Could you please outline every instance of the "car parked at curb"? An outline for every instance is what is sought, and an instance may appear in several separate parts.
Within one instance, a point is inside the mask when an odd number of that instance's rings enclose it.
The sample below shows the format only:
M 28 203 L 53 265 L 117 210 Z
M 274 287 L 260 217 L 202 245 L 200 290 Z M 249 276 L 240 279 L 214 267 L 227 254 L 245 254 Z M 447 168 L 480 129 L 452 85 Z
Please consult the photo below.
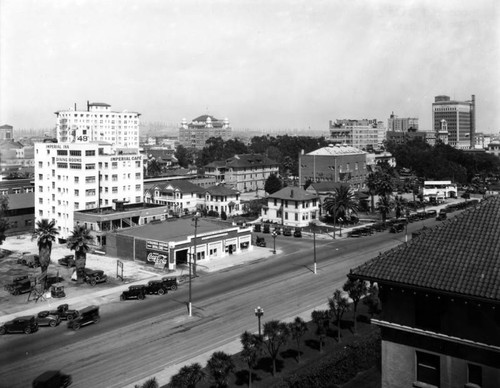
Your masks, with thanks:
M 132 286 L 129 286 L 128 290 L 123 291 L 121 295 L 120 296 L 120 300 L 136 299 L 140 300 L 144 300 L 146 295 L 145 285 L 136 285 Z
M 390 233 L 397 233 L 402 232 L 405 228 L 405 223 L 397 223 L 393 225 L 392 225 L 390 229 Z
M 283 230 L 283 236 L 292 236 L 292 229 L 288 227 L 285 227 Z
M 80 327 L 91 323 L 98 323 L 100 319 L 99 310 L 99 306 L 92 305 L 82 309 L 82 310 L 78 311 L 78 316 L 74 319 L 68 322 L 67 327 L 76 331 L 80 329 Z
M 39 255 L 35 254 L 23 253 L 22 257 L 20 257 L 17 261 L 18 265 L 19 264 L 25 265 L 31 268 L 35 268 L 40 267 L 40 260 Z
M 50 311 L 45 310 L 38 313 L 36 317 L 36 320 L 38 324 L 38 326 L 47 326 L 54 327 L 60 324 L 61 320 L 61 319 L 58 314 L 53 314 L 52 315 Z
M 33 284 L 29 278 L 25 278 L 25 279 L 20 280 L 10 285 L 8 290 L 11 294 L 15 296 L 29 292 L 31 292 L 33 288 Z
M 266 242 L 264 237 L 257 237 L 256 240 L 256 246 L 261 247 L 266 247 Z
M 66 388 L 72 384 L 72 376 L 64 374 L 59 371 L 46 371 L 34 379 L 32 383 L 32 388 Z
M 145 286 L 145 290 L 146 294 L 152 294 L 163 295 L 168 293 L 168 289 L 163 281 L 159 280 L 152 280 L 148 282 L 149 283 Z
M 301 229 L 300 228 L 296 228 L 293 235 L 298 238 L 302 237 Z
M 67 255 L 62 258 L 58 260 L 58 263 L 63 266 L 67 266 L 68 268 L 73 267 L 75 267 L 75 262 L 74 255 Z
M 94 270 L 89 268 L 85 268 L 84 271 L 84 281 L 94 287 L 96 284 L 106 282 L 107 280 L 107 275 L 101 270 Z
M 178 286 L 178 281 L 177 277 L 164 277 L 163 276 L 162 281 L 167 289 L 167 290 L 171 290 L 173 291 L 177 290 Z
M 28 334 L 38 331 L 38 325 L 35 316 L 23 316 L 21 317 L 17 317 L 10 321 L 6 322 L 0 326 L 0 335 L 3 335 L 7 333 L 23 333 Z
M 62 304 L 58 306 L 56 310 L 49 311 L 51 315 L 57 315 L 59 316 L 61 320 L 66 320 L 70 321 L 78 316 L 78 310 L 73 309 L 69 309 L 69 308 L 68 304 Z

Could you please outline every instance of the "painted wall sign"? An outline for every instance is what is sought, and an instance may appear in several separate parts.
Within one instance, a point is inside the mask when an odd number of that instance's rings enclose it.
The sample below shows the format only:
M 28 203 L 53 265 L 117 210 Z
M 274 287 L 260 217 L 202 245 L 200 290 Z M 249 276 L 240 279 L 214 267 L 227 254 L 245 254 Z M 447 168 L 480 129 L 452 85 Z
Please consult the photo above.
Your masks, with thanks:
M 157 252 L 149 252 L 147 256 L 147 262 L 155 264 L 155 265 L 158 264 L 166 265 L 168 261 L 168 255 Z

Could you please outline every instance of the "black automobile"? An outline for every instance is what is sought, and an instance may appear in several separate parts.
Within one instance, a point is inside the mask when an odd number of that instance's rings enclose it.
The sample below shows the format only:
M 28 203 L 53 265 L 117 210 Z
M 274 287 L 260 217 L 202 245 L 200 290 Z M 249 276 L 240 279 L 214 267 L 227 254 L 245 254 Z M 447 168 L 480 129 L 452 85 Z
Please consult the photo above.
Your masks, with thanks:
M 259 247 L 266 247 L 266 242 L 264 237 L 257 237 L 256 240 L 256 245 Z
M 74 255 L 67 255 L 62 258 L 58 260 L 58 263 L 63 266 L 71 267 L 75 267 L 75 262 Z
M 164 277 L 163 276 L 162 281 L 167 290 L 171 290 L 173 291 L 177 290 L 178 286 L 178 281 L 176 277 Z
M 392 225 L 390 229 L 390 232 L 393 233 L 397 233 L 402 232 L 405 228 L 405 224 L 403 223 L 397 223 L 393 225 Z
M 31 268 L 35 268 L 40 267 L 40 260 L 39 255 L 33 254 L 28 254 L 24 253 L 22 257 L 17 260 L 17 263 L 25 265 Z
M 99 311 L 99 307 L 94 305 L 86 307 L 78 312 L 78 316 L 73 320 L 69 321 L 67 325 L 69 329 L 78 330 L 82 326 L 92 323 L 98 323 L 100 319 Z
M 152 280 L 148 282 L 149 283 L 145 286 L 145 290 L 146 294 L 152 294 L 163 295 L 169 292 L 168 291 L 168 290 L 165 284 L 165 283 L 160 280 Z
M 9 291 L 12 295 L 16 296 L 25 293 L 30 292 L 33 288 L 32 284 L 30 279 L 24 279 L 19 281 L 14 284 L 10 285 Z
M 302 237 L 301 229 L 300 228 L 296 228 L 293 235 L 298 238 Z
M 281 228 L 279 227 L 275 227 L 273 231 L 273 233 L 275 233 L 277 235 L 281 235 Z
M 38 331 L 38 325 L 35 316 L 24 316 L 22 317 L 17 317 L 12 320 L 5 323 L 0 326 L 0 335 L 3 335 L 7 333 L 22 333 L 29 334 Z
M 70 321 L 78 316 L 78 311 L 74 309 L 69 309 L 69 308 L 68 304 L 63 304 L 58 306 L 56 310 L 49 311 L 51 315 L 58 315 L 62 320 L 66 320 Z
M 441 209 L 439 212 L 437 217 L 436 218 L 437 221 L 443 221 L 447 219 L 447 213 L 445 209 Z
M 32 388 L 66 388 L 72 384 L 72 376 L 64 374 L 59 371 L 46 371 L 34 379 L 32 383 Z
M 284 228 L 283 231 L 283 236 L 292 236 L 292 229 L 287 227 L 288 228 Z
M 96 284 L 106 282 L 107 280 L 107 275 L 101 270 L 94 270 L 89 268 L 85 268 L 84 271 L 84 281 L 94 287 Z
M 136 285 L 132 286 L 129 286 L 128 290 L 123 291 L 121 295 L 120 296 L 120 300 L 134 299 L 143 300 L 145 299 L 146 294 L 145 285 Z
M 435 210 L 429 210 L 425 212 L 426 216 L 426 218 L 433 218 L 437 216 L 437 211 Z
M 261 232 L 261 225 L 259 224 L 255 224 L 254 227 L 254 232 Z
M 263 228 L 263 233 L 269 234 L 270 232 L 270 226 L 269 224 L 265 224 Z
M 44 310 L 46 311 L 42 311 L 37 314 L 36 319 L 38 326 L 48 326 L 53 327 L 57 326 L 61 322 L 61 318 L 57 314 L 53 314 L 52 315 L 50 311 Z

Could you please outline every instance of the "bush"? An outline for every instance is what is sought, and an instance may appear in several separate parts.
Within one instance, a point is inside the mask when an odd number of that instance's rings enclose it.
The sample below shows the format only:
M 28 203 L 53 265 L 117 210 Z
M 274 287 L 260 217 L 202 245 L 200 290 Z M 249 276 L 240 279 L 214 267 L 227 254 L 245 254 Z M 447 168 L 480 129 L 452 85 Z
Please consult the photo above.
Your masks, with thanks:
M 324 359 L 314 367 L 308 367 L 308 371 L 301 371 L 286 378 L 273 386 L 275 388 L 283 388 L 287 387 L 300 388 L 317 387 L 315 388 L 330 387 L 334 384 L 343 384 L 353 378 L 359 372 L 371 368 L 374 364 L 379 365 L 381 356 L 381 347 L 380 334 L 377 332 L 352 344 L 348 345 L 330 357 Z

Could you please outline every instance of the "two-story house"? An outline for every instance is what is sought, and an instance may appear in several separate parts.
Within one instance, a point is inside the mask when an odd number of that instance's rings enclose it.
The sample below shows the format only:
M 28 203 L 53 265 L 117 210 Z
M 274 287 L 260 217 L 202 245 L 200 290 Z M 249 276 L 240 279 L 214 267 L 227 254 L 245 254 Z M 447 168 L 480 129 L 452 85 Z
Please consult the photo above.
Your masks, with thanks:
M 262 209 L 261 217 L 270 222 L 275 222 L 286 226 L 295 227 L 305 227 L 313 220 L 318 219 L 320 208 L 319 195 L 308 192 L 300 188 L 288 186 L 268 196 L 267 201 L 267 206 Z
M 279 174 L 279 164 L 263 155 L 257 154 L 237 154 L 223 161 L 215 161 L 205 166 L 205 176 L 215 176 L 218 181 L 241 192 L 264 190 L 265 183 L 271 174 Z
M 350 272 L 349 278 L 369 281 L 378 284 L 382 308 L 382 315 L 371 321 L 381 327 L 382 343 L 382 388 L 417 387 L 423 388 L 436 387 L 492 388 L 500 385 L 500 197 L 496 196 L 483 201 L 475 207 L 421 234 L 409 242 L 382 254 Z
M 240 192 L 231 188 L 221 185 L 217 185 L 206 188 L 204 192 L 204 198 L 200 207 L 208 212 L 210 211 L 214 211 L 221 215 L 223 211 L 228 216 L 233 216 L 241 214 Z
M 145 189 L 144 200 L 147 203 L 152 203 L 167 206 L 170 212 L 175 215 L 180 215 L 195 212 L 199 204 L 203 202 L 205 190 L 201 187 L 186 180 L 174 180 L 164 183 L 152 183 Z

